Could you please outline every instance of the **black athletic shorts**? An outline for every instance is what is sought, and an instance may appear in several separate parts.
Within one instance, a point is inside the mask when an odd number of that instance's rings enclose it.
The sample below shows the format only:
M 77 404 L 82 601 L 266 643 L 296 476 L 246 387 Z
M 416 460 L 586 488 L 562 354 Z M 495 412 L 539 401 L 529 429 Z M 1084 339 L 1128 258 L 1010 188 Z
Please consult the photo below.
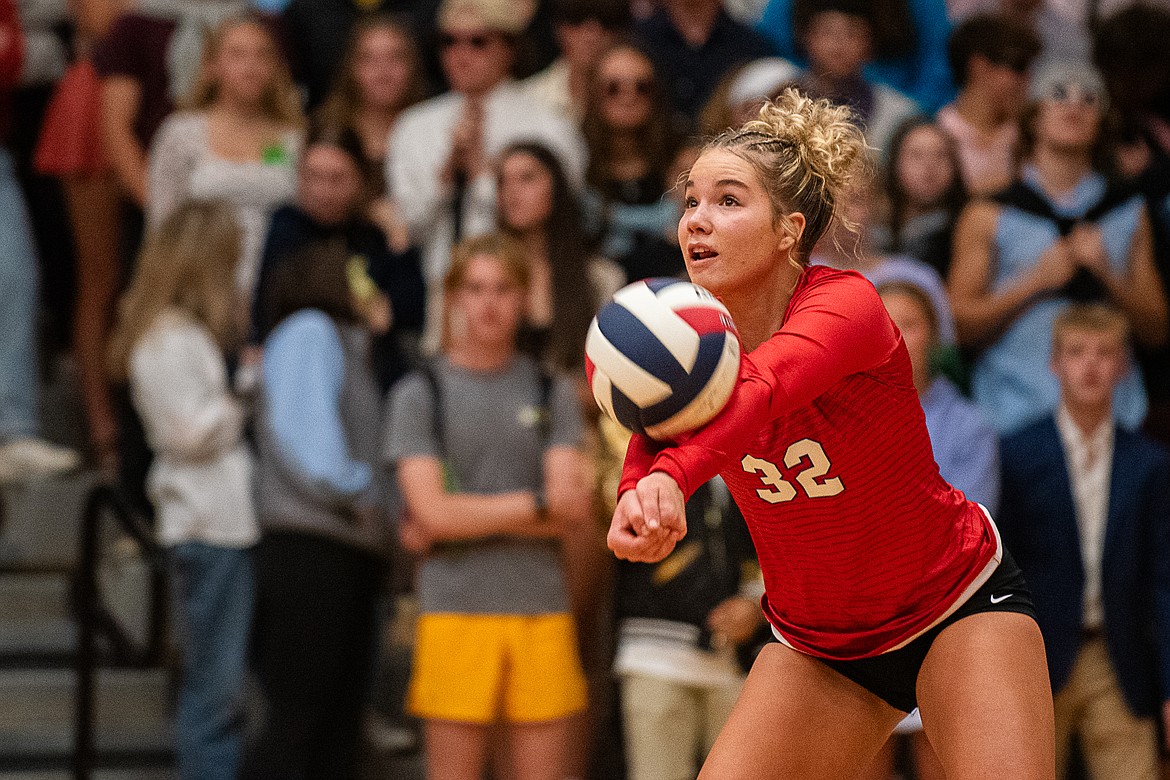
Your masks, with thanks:
M 1005 549 L 1000 563 L 987 582 L 954 612 L 939 624 L 903 647 L 874 657 L 844 661 L 819 658 L 824 663 L 901 711 L 909 713 L 917 707 L 916 683 L 919 672 L 933 641 L 946 627 L 967 616 L 985 612 L 1013 612 L 1027 615 L 1036 620 L 1036 614 L 1029 590 L 1020 569 Z

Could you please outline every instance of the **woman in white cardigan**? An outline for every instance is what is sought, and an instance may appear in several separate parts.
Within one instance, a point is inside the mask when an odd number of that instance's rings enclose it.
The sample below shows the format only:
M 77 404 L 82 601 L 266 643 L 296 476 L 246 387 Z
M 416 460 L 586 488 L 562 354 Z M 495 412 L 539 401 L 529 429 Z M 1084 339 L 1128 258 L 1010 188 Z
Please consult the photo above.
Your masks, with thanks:
M 252 496 L 252 457 L 242 437 L 246 409 L 231 389 L 223 352 L 237 342 L 242 310 L 233 279 L 241 237 L 230 206 L 212 202 L 191 202 L 177 208 L 147 241 L 131 286 L 120 303 L 119 319 L 111 344 L 111 374 L 127 383 L 155 455 L 146 486 L 156 512 L 158 537 L 169 550 L 184 662 L 176 719 L 178 765 L 180 778 L 236 778 L 240 754 L 240 696 L 244 681 L 255 590 L 251 548 L 259 537 Z

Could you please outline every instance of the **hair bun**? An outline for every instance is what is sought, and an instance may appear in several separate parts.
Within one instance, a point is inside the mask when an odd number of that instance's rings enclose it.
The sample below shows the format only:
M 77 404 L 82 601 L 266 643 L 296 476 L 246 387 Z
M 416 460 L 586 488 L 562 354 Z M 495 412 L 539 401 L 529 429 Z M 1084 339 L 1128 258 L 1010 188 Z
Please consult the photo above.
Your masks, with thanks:
M 854 112 L 845 106 L 835 104 L 825 99 L 813 99 L 790 87 L 761 107 L 757 118 L 746 123 L 741 130 L 760 133 L 772 137 L 793 150 L 810 173 L 820 179 L 826 191 L 838 205 L 858 178 L 868 169 L 869 149 Z

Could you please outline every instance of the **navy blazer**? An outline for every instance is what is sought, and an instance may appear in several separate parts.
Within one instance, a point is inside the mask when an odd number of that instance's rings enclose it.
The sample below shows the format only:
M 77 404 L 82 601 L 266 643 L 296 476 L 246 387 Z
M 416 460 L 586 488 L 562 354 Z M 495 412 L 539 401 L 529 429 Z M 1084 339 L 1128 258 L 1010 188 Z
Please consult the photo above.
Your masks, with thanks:
M 1102 590 L 1105 640 L 1124 695 L 1135 715 L 1155 716 L 1163 699 L 1170 698 L 1170 453 L 1149 438 L 1117 428 L 1115 434 L 1109 505 L 1102 563 Z M 1062 443 L 1053 416 L 1049 416 L 1005 438 L 1002 444 L 1003 492 L 997 522 L 1006 546 L 1023 571 L 1035 603 L 1046 648 L 1053 691 L 1058 691 L 1069 677 L 1082 641 L 1084 573 L 1075 511 Z

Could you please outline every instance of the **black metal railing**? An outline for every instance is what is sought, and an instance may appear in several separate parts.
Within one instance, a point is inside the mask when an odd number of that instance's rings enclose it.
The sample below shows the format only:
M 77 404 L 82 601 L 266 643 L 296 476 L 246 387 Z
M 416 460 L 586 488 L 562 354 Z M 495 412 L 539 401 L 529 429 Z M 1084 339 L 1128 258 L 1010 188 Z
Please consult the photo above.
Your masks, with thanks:
M 75 658 L 76 684 L 75 730 L 72 769 L 75 780 L 89 780 L 97 759 L 95 740 L 95 689 L 97 669 L 101 666 L 141 668 L 161 665 L 166 651 L 166 568 L 163 549 L 154 538 L 149 522 L 133 508 L 123 495 L 112 485 L 99 485 L 89 494 L 81 523 L 79 556 L 72 583 L 73 612 L 79 630 Z M 149 613 L 144 637 L 137 637 L 118 617 L 103 594 L 100 575 L 104 543 L 114 538 L 128 539 L 135 545 L 149 572 Z

